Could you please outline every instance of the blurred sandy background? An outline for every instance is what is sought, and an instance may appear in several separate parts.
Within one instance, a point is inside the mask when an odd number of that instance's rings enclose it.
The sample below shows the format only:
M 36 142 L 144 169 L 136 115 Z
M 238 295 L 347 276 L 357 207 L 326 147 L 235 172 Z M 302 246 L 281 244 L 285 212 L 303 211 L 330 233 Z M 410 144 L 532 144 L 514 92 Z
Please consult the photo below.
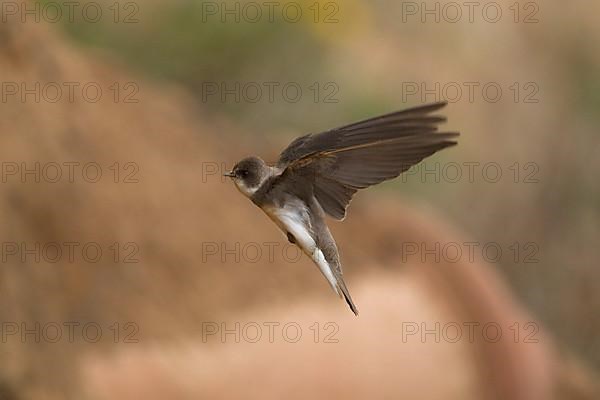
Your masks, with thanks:
M 0 70 L 3 86 L 0 122 L 2 261 L 0 268 L 0 399 L 247 398 L 594 399 L 600 358 L 600 278 L 596 253 L 600 235 L 599 157 L 600 47 L 599 5 L 581 0 L 562 5 L 545 2 L 498 3 L 503 13 L 498 23 L 486 20 L 478 7 L 471 23 L 464 7 L 459 21 L 445 3 L 438 3 L 440 21 L 420 15 L 422 3 L 392 2 L 321 2 L 316 23 L 312 1 L 298 1 L 306 16 L 294 24 L 275 14 L 274 22 L 225 21 L 203 13 L 202 3 L 189 1 L 119 3 L 116 21 L 112 2 L 95 2 L 105 13 L 93 24 L 76 12 L 74 21 L 22 20 L 13 6 L 42 10 L 51 2 L 3 2 L 0 29 Z M 354 318 L 306 258 L 290 263 L 276 250 L 274 259 L 206 254 L 207 246 L 258 243 L 287 243 L 275 226 L 218 174 L 242 156 L 256 153 L 273 162 L 280 150 L 296 136 L 448 96 L 448 129 L 461 131 L 460 145 L 426 160 L 426 166 L 440 171 L 440 178 L 417 171 L 355 197 L 346 222 L 330 224 L 341 251 L 346 280 L 362 315 Z M 499 323 L 505 333 L 497 343 L 484 340 L 450 342 L 417 335 L 403 341 L 406 323 L 459 323 Z M 304 334 L 297 344 L 281 338 L 253 343 L 216 334 L 203 341 L 208 324 L 297 323 Z M 97 183 L 63 178 L 56 183 L 8 174 L 6 168 L 37 163 L 96 162 L 104 175 Z M 62 259 L 55 263 L 10 253 L 10 243 L 41 244 L 66 242 L 97 243 L 105 253 L 98 262 Z M 492 262 L 477 251 L 475 259 L 452 262 L 407 254 L 407 243 L 434 245 L 465 242 L 494 243 L 503 254 Z M 207 94 L 207 88 L 225 82 L 229 85 L 270 82 L 298 84 L 304 92 L 297 102 L 285 99 L 278 90 L 273 102 L 264 95 L 256 102 Z M 7 94 L 14 84 L 93 82 L 105 92 L 98 102 L 85 101 L 77 90 L 74 101 Z M 12 327 L 96 323 L 104 331 L 96 344 L 77 334 L 72 342 L 7 333 Z M 537 343 L 514 339 L 510 326 L 534 321 Z M 503 176 L 496 181 L 481 171 L 490 162 L 498 165 Z M 497 102 L 481 93 L 486 84 L 502 88 Z M 337 344 L 324 341 L 326 323 L 336 331 Z M 463 174 L 459 180 L 446 169 L 455 162 Z M 132 248 L 139 263 L 123 262 Z M 478 166 L 471 181 L 465 163 Z M 124 340 L 133 325 L 136 344 Z M 116 242 L 120 252 L 115 262 L 110 246 Z M 465 84 L 477 83 L 472 99 Z M 137 183 L 123 182 L 132 170 Z M 464 91 L 458 98 L 451 89 L 458 86 Z M 314 341 L 314 323 L 321 336 Z M 120 175 L 114 180 L 114 163 Z

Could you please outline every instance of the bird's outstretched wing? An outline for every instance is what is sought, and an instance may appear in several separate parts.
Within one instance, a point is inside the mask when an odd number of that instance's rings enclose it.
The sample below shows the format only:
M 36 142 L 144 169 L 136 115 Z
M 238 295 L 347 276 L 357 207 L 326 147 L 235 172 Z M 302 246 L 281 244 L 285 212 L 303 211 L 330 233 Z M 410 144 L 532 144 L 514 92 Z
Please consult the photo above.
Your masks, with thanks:
M 432 113 L 444 107 L 447 103 L 442 102 L 417 107 L 372 118 L 317 134 L 310 134 L 297 138 L 281 153 L 277 166 L 282 172 L 282 176 L 300 175 L 312 182 L 315 197 L 326 213 L 339 220 L 345 217 L 348 204 L 356 191 L 396 177 L 426 157 L 442 149 L 457 144 L 453 139 L 459 135 L 454 132 L 438 132 L 438 125 L 447 119 Z

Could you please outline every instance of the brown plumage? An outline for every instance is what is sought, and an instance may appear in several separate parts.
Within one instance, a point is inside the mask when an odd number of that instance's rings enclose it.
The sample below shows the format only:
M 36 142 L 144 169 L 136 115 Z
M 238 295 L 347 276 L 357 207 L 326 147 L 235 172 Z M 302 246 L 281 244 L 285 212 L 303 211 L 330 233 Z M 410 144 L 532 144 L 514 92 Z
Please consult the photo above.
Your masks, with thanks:
M 396 177 L 426 157 L 442 149 L 456 144 L 457 132 L 438 132 L 438 126 L 446 118 L 431 114 L 442 108 L 447 103 L 436 103 L 372 118 L 317 134 L 310 134 L 297 138 L 281 154 L 276 166 L 267 166 L 259 157 L 249 157 L 239 162 L 227 176 L 232 177 L 238 189 L 262 209 L 282 229 L 289 239 L 301 248 L 317 265 L 335 291 L 344 298 L 354 313 L 358 313 L 343 279 L 342 269 L 336 244 L 324 220 L 325 213 L 338 220 L 343 220 L 349 203 L 356 191 Z

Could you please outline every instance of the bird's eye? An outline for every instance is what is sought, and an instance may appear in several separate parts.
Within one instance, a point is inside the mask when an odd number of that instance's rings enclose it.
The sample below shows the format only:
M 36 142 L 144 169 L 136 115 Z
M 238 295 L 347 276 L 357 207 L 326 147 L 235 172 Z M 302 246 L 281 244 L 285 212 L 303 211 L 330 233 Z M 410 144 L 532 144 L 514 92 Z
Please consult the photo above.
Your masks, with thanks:
M 244 177 L 248 176 L 248 170 L 239 170 L 238 173 L 239 176 Z

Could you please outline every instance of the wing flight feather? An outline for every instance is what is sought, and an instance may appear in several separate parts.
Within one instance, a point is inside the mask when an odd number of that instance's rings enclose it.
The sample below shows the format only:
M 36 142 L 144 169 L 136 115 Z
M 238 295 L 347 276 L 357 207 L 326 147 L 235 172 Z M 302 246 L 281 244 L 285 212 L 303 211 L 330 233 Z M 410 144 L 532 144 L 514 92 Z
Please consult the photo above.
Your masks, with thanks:
M 301 175 L 312 183 L 315 197 L 325 212 L 334 218 L 342 220 L 345 216 L 347 207 L 356 191 L 396 177 L 425 158 L 442 149 L 456 144 L 457 132 L 438 132 L 438 125 L 446 121 L 444 117 L 430 114 L 444 107 L 447 103 L 443 102 L 417 107 L 372 118 L 317 134 L 310 134 L 297 138 L 282 152 L 277 165 L 282 172 L 282 178 L 291 174 Z

